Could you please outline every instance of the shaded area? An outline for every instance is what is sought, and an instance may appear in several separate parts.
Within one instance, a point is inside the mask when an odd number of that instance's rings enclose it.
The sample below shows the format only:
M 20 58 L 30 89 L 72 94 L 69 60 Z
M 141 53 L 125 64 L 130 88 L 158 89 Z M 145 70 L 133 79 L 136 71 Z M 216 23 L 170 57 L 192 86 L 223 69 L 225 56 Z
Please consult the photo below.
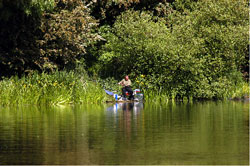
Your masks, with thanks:
M 38 40 L 42 33 L 39 27 L 41 23 L 40 15 L 38 10 L 32 5 L 32 0 L 12 1 L 4 0 L 0 2 L 0 22 L 1 20 L 0 29 L 0 67 L 1 69 L 0 76 L 10 76 L 15 74 L 20 76 L 26 70 L 30 70 L 39 69 L 35 62 L 38 60 L 40 55 L 39 46 L 36 40 Z

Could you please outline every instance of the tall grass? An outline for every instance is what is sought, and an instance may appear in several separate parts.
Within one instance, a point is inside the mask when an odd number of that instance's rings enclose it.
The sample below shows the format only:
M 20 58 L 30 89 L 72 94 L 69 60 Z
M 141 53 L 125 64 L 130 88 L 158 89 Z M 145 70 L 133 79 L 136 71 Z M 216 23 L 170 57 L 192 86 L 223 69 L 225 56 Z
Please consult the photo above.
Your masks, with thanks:
M 230 94 L 230 98 L 233 99 L 241 99 L 245 98 L 249 99 L 249 93 L 250 87 L 248 82 L 242 82 L 240 83 L 234 87 Z
M 105 93 L 103 89 L 99 84 L 89 80 L 88 76 L 83 76 L 74 72 L 58 71 L 50 74 L 42 73 L 41 74 L 37 73 L 30 74 L 21 78 L 15 77 L 8 78 L 4 78 L 0 83 L 0 105 L 25 104 L 49 104 L 54 105 L 72 103 L 98 103 L 105 102 L 108 96 Z
M 218 100 L 223 100 L 234 99 L 238 100 L 245 99 L 249 100 L 249 98 L 250 86 L 248 82 L 242 81 L 231 87 L 228 89 L 226 89 L 225 93 L 224 93 L 218 98 L 193 98 L 192 96 L 184 97 L 179 97 L 174 93 L 170 93 L 163 91 L 145 90 L 143 90 L 144 94 L 144 97 L 145 101 L 154 102 L 158 102 L 156 103 L 163 102 L 169 102 L 178 100 L 183 101 L 202 100 L 200 99 L 207 100 L 215 99 Z
M 190 102 L 194 99 L 191 97 L 186 97 L 180 98 L 175 95 L 177 94 L 172 93 L 172 94 L 165 91 L 160 91 L 162 92 L 149 90 L 144 90 L 144 97 L 145 101 L 149 102 L 160 103 L 166 103 L 170 102 L 181 101 L 185 102 L 190 101 Z
M 91 81 L 89 77 L 85 74 L 83 75 L 76 72 L 57 71 L 51 74 L 41 73 L 33 73 L 23 77 L 19 79 L 17 76 L 9 78 L 4 78 L 0 82 L 0 105 L 28 104 L 47 104 L 54 105 L 74 103 L 102 103 L 108 100 L 115 100 L 107 95 L 106 95 L 101 85 L 108 89 L 112 89 L 117 91 L 119 94 L 121 87 L 116 87 L 118 81 L 114 80 L 114 79 Z M 161 91 L 162 92 L 157 91 L 142 89 L 144 94 L 144 100 L 150 102 L 170 102 L 176 99 L 176 95 Z M 230 89 L 230 93 L 225 94 L 224 99 L 240 99 L 249 97 L 249 85 L 246 81 L 236 85 Z M 185 96 L 182 100 L 188 100 Z M 194 100 L 191 96 L 189 99 Z

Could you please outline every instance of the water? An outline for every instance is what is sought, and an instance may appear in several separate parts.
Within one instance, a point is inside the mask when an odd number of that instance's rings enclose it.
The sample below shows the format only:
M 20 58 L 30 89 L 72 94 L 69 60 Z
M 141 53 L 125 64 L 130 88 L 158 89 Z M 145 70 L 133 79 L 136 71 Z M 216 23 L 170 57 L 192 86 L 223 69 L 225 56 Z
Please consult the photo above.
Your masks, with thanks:
M 163 164 L 167 165 L 174 164 L 213 164 L 220 165 L 225 164 L 230 165 L 249 164 L 249 103 L 237 102 L 201 102 L 197 103 L 174 103 L 160 104 L 140 103 L 132 104 L 132 103 L 112 105 L 81 105 L 54 107 L 41 107 L 29 106 L 0 108 L 0 165 L 7 164 L 94 164 L 100 165 L 103 164 L 140 164 L 144 165 L 153 164 Z

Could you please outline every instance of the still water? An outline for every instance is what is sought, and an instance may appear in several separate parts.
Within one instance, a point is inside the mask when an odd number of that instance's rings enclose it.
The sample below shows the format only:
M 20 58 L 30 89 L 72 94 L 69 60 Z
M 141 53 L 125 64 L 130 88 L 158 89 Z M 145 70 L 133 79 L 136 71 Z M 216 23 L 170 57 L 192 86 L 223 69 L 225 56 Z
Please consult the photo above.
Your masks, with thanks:
M 101 165 L 108 164 L 140 164 L 144 165 L 153 164 L 162 164 L 166 165 L 177 164 L 214 164 L 218 165 L 225 164 L 232 164 L 237 165 L 242 164 L 249 165 L 249 102 L 198 102 L 196 103 L 167 103 L 163 104 L 135 103 L 100 105 L 82 105 L 49 107 L 47 106 L 41 107 L 29 106 L 0 108 L 0 165 L 9 164 L 93 164 Z

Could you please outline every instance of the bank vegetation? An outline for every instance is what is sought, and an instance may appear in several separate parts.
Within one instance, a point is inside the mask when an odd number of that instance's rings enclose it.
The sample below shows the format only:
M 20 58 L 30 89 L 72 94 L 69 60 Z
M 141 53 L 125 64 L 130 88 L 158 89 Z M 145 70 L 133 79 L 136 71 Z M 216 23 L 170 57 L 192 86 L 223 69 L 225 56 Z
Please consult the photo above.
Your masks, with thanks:
M 228 99 L 248 97 L 249 93 L 249 26 L 248 1 L 244 0 L 209 0 L 158 0 L 145 1 L 139 0 L 104 0 L 76 0 L 72 1 L 60 0 L 0 0 L 0 69 L 0 99 L 2 104 L 21 103 L 47 103 L 104 102 L 107 98 L 102 89 L 119 90 L 116 84 L 127 73 L 133 81 L 133 88 L 139 88 L 143 90 L 147 100 L 154 99 L 158 96 L 161 100 L 170 99 Z

